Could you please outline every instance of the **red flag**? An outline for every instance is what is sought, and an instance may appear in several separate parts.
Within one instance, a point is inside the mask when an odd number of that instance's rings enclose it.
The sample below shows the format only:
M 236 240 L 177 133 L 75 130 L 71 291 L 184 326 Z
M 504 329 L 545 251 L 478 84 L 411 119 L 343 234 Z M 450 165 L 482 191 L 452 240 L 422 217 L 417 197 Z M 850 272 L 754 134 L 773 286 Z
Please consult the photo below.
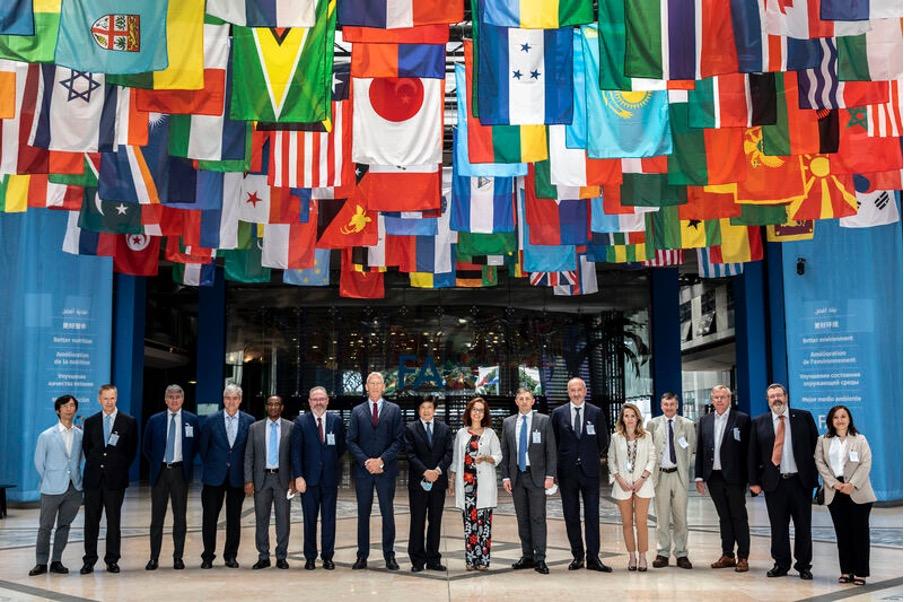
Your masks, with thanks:
M 143 234 L 125 234 L 117 236 L 114 258 L 114 272 L 137 276 L 157 276 L 161 237 L 154 237 Z
M 317 243 L 317 248 L 343 248 L 355 246 L 375 246 L 378 241 L 377 214 L 373 211 L 367 209 L 366 204 L 362 201 L 361 194 L 356 190 L 352 197 L 345 201 L 342 207 L 326 228 Z
M 372 165 L 358 185 L 358 190 L 366 202 L 367 208 L 373 211 L 418 211 L 441 208 L 441 172 L 438 166 L 416 166 L 409 168 L 401 168 Z
M 343 25 L 342 29 L 343 41 L 351 43 L 396 43 L 419 44 L 445 44 L 449 39 L 449 26 L 445 24 L 435 24 L 402 28 L 388 29 Z
M 741 206 L 734 202 L 734 194 L 707 192 L 703 187 L 687 186 L 687 203 L 678 207 L 678 215 L 680 220 L 703 220 L 736 217 L 741 215 Z
M 340 274 L 339 293 L 341 297 L 365 299 L 375 299 L 384 298 L 385 294 L 384 287 L 384 273 L 377 271 L 357 271 L 352 262 L 352 249 L 346 247 L 342 252 L 342 257 Z
M 350 103 L 346 100 L 332 102 L 332 132 L 274 130 L 269 133 L 270 147 L 270 167 L 268 171 L 268 183 L 273 186 L 306 188 L 325 187 L 337 187 L 354 181 L 354 165 L 351 160 L 351 147 L 352 135 Z

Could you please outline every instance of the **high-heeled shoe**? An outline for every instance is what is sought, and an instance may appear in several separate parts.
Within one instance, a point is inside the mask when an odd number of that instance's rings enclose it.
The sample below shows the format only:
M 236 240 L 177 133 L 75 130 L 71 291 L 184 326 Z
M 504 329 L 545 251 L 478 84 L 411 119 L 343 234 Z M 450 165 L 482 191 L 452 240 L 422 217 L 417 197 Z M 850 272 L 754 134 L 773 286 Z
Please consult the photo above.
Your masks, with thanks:
M 639 558 L 638 564 L 637 568 L 638 572 L 646 572 L 648 569 L 647 564 L 647 560 L 645 555 L 641 555 Z
M 637 570 L 637 562 L 636 558 L 634 554 L 629 554 L 628 569 L 628 571 L 632 571 L 632 572 Z

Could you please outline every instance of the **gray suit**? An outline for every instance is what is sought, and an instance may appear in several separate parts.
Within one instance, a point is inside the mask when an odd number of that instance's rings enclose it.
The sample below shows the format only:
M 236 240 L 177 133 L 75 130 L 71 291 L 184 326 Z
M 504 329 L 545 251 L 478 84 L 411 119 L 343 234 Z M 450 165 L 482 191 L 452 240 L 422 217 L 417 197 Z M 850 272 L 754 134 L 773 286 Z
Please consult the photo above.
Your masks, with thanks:
M 673 419 L 672 427 L 673 445 L 675 453 L 675 467 L 662 468 L 663 457 L 669 457 L 668 420 L 663 414 L 649 421 L 646 428 L 652 433 L 657 455 L 657 468 L 653 475 L 655 491 L 655 508 L 657 519 L 656 533 L 657 539 L 657 555 L 669 557 L 674 547 L 674 554 L 676 558 L 686 557 L 688 536 L 687 517 L 688 492 L 692 457 L 696 447 L 696 431 L 694 422 L 677 414 Z
M 276 554 L 277 560 L 286 560 L 290 529 L 290 502 L 286 498 L 292 473 L 290 443 L 293 423 L 280 417 L 280 432 L 278 452 L 278 471 L 274 475 L 267 471 L 267 456 L 266 431 L 269 427 L 269 419 L 262 419 L 251 425 L 245 450 L 244 467 L 244 482 L 253 482 L 256 527 L 255 540 L 260 559 L 269 561 L 269 531 L 271 508 L 275 508 L 277 537 Z
M 555 477 L 557 468 L 557 450 L 552 422 L 547 415 L 533 412 L 527 439 L 529 465 L 526 471 L 520 472 L 518 464 L 518 437 L 520 433 L 516 432 L 520 414 L 509 416 L 503 422 L 501 446 L 503 456 L 500 468 L 503 480 L 510 479 L 522 550 L 522 557 L 532 559 L 536 562 L 545 561 L 546 551 L 546 499 L 544 487 L 545 477 Z

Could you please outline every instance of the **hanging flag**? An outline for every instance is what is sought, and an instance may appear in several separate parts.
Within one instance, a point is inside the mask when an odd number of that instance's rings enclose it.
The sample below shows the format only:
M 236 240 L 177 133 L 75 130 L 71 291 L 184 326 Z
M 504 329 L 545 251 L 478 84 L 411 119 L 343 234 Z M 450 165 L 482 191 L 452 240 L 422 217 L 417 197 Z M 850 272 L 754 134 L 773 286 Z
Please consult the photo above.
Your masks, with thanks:
M 113 257 L 113 265 L 115 273 L 137 276 L 156 276 L 158 269 L 160 242 L 161 238 L 140 234 L 123 234 L 116 237 L 116 245 Z
M 867 111 L 864 107 L 840 110 L 839 121 L 839 141 L 837 152 L 833 157 L 832 165 L 835 173 L 854 174 L 869 174 L 902 169 L 901 141 L 897 138 L 869 137 Z
M 904 129 L 902 125 L 901 110 L 900 89 L 902 84 L 901 80 L 889 81 L 889 100 L 885 103 L 867 106 L 867 129 L 869 137 L 899 137 Z
M 441 187 L 442 173 L 438 164 L 431 165 L 416 165 L 405 167 L 399 167 L 379 165 L 371 165 L 360 181 L 358 190 L 368 209 L 372 211 L 416 211 L 437 209 L 441 207 Z
M 775 125 L 762 125 L 763 143 L 763 152 L 768 155 L 782 156 L 819 153 L 821 141 L 819 127 L 819 116 L 816 111 L 799 108 L 798 73 L 792 71 L 776 76 L 777 119 Z
M 696 128 L 715 128 L 748 127 L 759 125 L 774 124 L 776 120 L 776 100 L 775 75 L 771 73 L 753 74 L 737 73 L 708 78 L 696 82 L 695 89 L 688 92 L 689 126 Z
M 315 267 L 316 262 L 314 245 L 316 241 L 317 230 L 316 209 L 312 220 L 307 223 L 271 224 L 264 225 L 264 230 L 261 263 L 264 267 L 283 269 L 310 269 Z
M 436 236 L 438 232 L 438 219 L 441 212 L 434 210 L 429 211 L 391 212 L 380 212 L 387 234 L 401 236 Z
M 487 265 L 474 262 L 471 257 L 465 258 L 459 254 L 456 265 L 455 280 L 455 286 L 461 288 L 479 288 L 496 286 L 498 283 L 498 274 L 497 265 Z M 470 261 L 463 261 L 467 259 Z
M 168 66 L 166 26 L 169 1 L 163 0 L 132 0 L 125 8 L 120 0 L 68 0 L 63 3 L 60 18 L 60 28 L 54 62 L 59 65 L 86 72 L 121 74 L 138 73 L 162 70 Z
M 589 242 L 589 209 L 587 201 L 583 199 L 553 200 L 537 198 L 534 181 L 535 167 L 531 165 L 529 174 L 524 183 L 525 212 L 524 219 L 530 228 L 529 243 L 535 245 L 581 245 Z
M 896 0 L 821 0 L 819 17 L 824 20 L 843 21 L 860 21 L 872 19 L 886 19 L 902 17 L 902 4 Z
M 32 0 L 6 0 L 5 5 L 0 6 L 0 34 L 6 34 L 26 36 L 34 35 L 35 31 L 34 14 L 33 9 Z
M 315 265 L 311 268 L 299 270 L 289 269 L 283 271 L 283 283 L 295 286 L 329 286 L 330 282 L 330 261 L 331 251 L 327 249 L 315 249 Z
M 111 257 L 115 254 L 116 239 L 114 235 L 94 232 L 79 228 L 80 210 L 70 210 L 68 214 L 67 227 L 62 246 L 62 251 L 69 254 L 80 255 L 105 256 Z
M 204 264 L 196 263 L 175 263 L 172 267 L 172 277 L 174 282 L 185 286 L 202 287 L 211 287 L 215 284 L 216 270 L 216 263 L 210 263 Z
M 513 194 L 515 178 L 478 176 L 470 177 L 454 174 L 451 198 L 451 228 L 457 231 L 483 233 L 514 232 Z
M 444 81 L 435 79 L 423 78 L 354 78 L 353 83 L 353 111 L 352 160 L 359 163 L 402 166 L 442 163 L 442 144 Z
M 738 217 L 741 213 L 741 205 L 735 203 L 733 194 L 708 192 L 704 187 L 687 186 L 687 203 L 678 206 L 679 220 L 709 220 L 727 217 Z
M 566 126 L 560 125 L 548 125 L 550 179 L 552 184 L 558 186 L 583 187 L 591 186 L 620 184 L 622 180 L 621 161 L 613 159 L 593 159 L 588 157 L 586 150 L 579 148 L 569 148 L 566 141 Z
M 332 131 L 326 132 L 276 130 L 269 132 L 270 169 L 268 171 L 268 181 L 274 186 L 313 188 L 318 187 L 332 187 L 348 185 L 354 182 L 354 165 L 351 159 L 352 127 L 349 121 L 351 117 L 349 101 L 333 102 L 333 114 Z
M 834 45 L 821 38 L 820 43 L 825 46 L 826 61 L 817 69 L 798 71 L 798 88 L 799 108 L 804 109 L 822 109 L 851 107 L 884 103 L 888 101 L 888 82 L 847 82 L 839 81 L 837 71 L 837 52 Z
M 816 39 L 799 39 L 777 35 L 768 35 L 765 30 L 766 14 L 765 2 L 749 2 L 745 0 L 731 0 L 731 11 L 734 41 L 738 56 L 739 71 L 745 73 L 757 73 L 817 68 L 822 59 L 820 45 Z
M 342 254 L 340 274 L 339 293 L 341 297 L 367 299 L 383 298 L 385 294 L 384 289 L 384 273 L 379 271 L 359 271 L 355 269 L 352 260 L 352 248 L 343 248 Z
M 858 36 L 837 38 L 838 52 L 838 78 L 843 81 L 861 80 L 874 81 L 899 79 L 902 75 L 903 57 L 900 19 L 888 19 L 886 20 L 868 21 L 871 27 L 870 31 Z
M 676 250 L 660 250 L 655 251 L 654 256 L 641 262 L 645 267 L 680 267 L 684 262 L 684 251 L 680 249 Z
M 387 29 L 372 27 L 361 27 L 345 25 L 341 28 L 343 41 L 350 43 L 387 44 L 446 44 L 449 40 L 450 29 L 448 24 L 434 24 L 430 25 L 416 26 L 401 28 Z
M 225 279 L 245 283 L 266 283 L 271 281 L 271 269 L 261 267 L 261 241 L 257 234 L 258 227 L 250 224 L 244 223 L 239 227 L 239 244 L 237 249 L 224 251 L 220 254 L 225 258 L 224 265 Z
M 519 191 L 520 199 L 518 209 L 518 243 L 522 258 L 521 264 L 524 272 L 559 272 L 577 269 L 577 255 L 575 245 L 536 245 L 531 243 L 530 228 L 526 219 L 525 198 L 525 193 L 523 189 Z M 472 254 L 490 254 L 488 253 L 468 253 Z
M 649 212 L 645 214 L 645 223 L 646 241 L 654 250 L 669 249 L 688 249 L 714 246 L 721 243 L 721 237 L 720 224 L 718 220 L 681 220 L 678 207 L 663 207 L 655 212 Z
M 407 44 L 385 43 L 376 44 L 368 43 L 356 43 L 352 45 L 351 60 L 351 76 L 357 78 L 445 78 L 446 49 L 445 44 L 431 44 L 417 43 Z
M 743 271 L 743 263 L 712 263 L 709 249 L 697 249 L 697 253 L 698 275 L 702 278 L 721 278 L 740 275 Z
M 710 258 L 713 263 L 736 263 L 762 260 L 763 256 L 763 250 L 761 228 L 757 226 L 734 226 L 730 224 L 728 219 L 721 219 L 720 223 L 722 244 L 710 248 Z
M 101 120 L 105 105 L 105 82 L 103 74 L 95 74 L 52 65 L 42 65 L 43 93 L 32 145 L 53 150 L 95 152 L 99 150 L 99 136 L 101 132 Z M 114 118 L 108 113 L 108 118 Z
M 469 233 L 459 232 L 458 253 L 463 256 L 503 256 L 508 257 L 514 255 L 518 248 L 518 243 L 515 237 L 515 232 L 490 234 L 482 233 Z
M 561 283 L 553 287 L 553 293 L 557 296 L 574 296 L 594 294 L 598 292 L 598 286 L 596 268 L 596 264 L 584 255 L 580 255 L 578 269 L 574 271 L 574 276 L 572 282 Z
M 335 0 L 318 0 L 316 24 L 310 28 L 297 27 L 282 29 L 233 26 L 233 68 L 242 76 L 234 78 L 231 89 L 232 101 L 230 117 L 237 120 L 257 120 L 271 122 L 316 122 L 329 118 L 335 31 Z
M 603 198 L 591 199 L 591 233 L 640 232 L 645 231 L 645 213 L 639 211 L 635 213 L 631 207 L 632 213 L 624 213 L 612 214 L 605 211 Z
M 809 220 L 847 217 L 857 215 L 857 200 L 854 189 L 853 176 L 838 174 L 832 170 L 832 161 L 829 156 L 799 156 L 800 167 L 804 182 L 806 197 L 792 203 L 789 212 L 790 217 L 795 220 Z
M 406 28 L 434 24 L 449 24 L 461 22 L 464 18 L 462 0 L 343 0 L 339 5 L 339 22 L 344 26 L 348 25 L 387 29 Z
M 857 215 L 841 218 L 838 225 L 847 228 L 866 228 L 891 224 L 900 221 L 899 212 L 897 204 L 900 200 L 899 192 L 892 190 L 877 190 L 870 192 L 861 192 L 857 190 L 856 194 L 857 202 Z
M 870 21 L 845 22 L 841 21 L 823 20 L 820 16 L 820 6 L 821 0 L 766 0 L 765 31 L 770 34 L 800 39 L 850 36 L 864 33 L 870 29 Z
M 805 196 L 804 187 L 799 165 L 795 157 L 766 155 L 763 151 L 763 137 L 762 128 L 750 128 L 745 134 L 743 146 L 746 160 L 743 164 L 744 170 L 738 174 L 737 183 L 711 186 L 706 187 L 707 192 L 728 193 L 733 195 L 736 203 L 752 203 L 781 204 L 801 199 Z
M 296 27 L 313 27 L 315 22 L 315 14 L 316 0 L 207 0 L 206 12 L 210 15 L 240 26 L 257 27 L 277 27 L 281 28 Z
M 0 58 L 36 63 L 53 63 L 59 29 L 61 4 L 62 0 L 14 0 L 10 5 L 9 1 L 4 4 L 14 6 L 23 4 L 33 11 L 33 33 L 27 34 L 0 34 Z
M 377 244 L 377 232 L 376 213 L 368 210 L 360 195 L 357 193 L 344 202 L 341 208 L 323 232 L 315 245 L 319 248 L 346 248 L 354 246 L 371 246 Z
M 591 0 L 490 0 L 484 4 L 482 17 L 485 22 L 492 25 L 507 27 L 531 29 L 554 29 L 570 26 L 590 23 L 594 21 L 593 4 Z
M 589 25 L 580 27 L 580 38 L 586 38 L 591 43 L 598 46 L 599 70 L 595 76 L 586 80 L 588 86 L 595 86 L 602 90 L 642 90 L 665 89 L 665 81 L 660 81 L 627 77 L 625 72 L 627 39 L 626 28 L 626 3 L 622 0 L 599 0 L 599 12 L 597 25 Z M 575 71 L 579 68 L 576 62 Z

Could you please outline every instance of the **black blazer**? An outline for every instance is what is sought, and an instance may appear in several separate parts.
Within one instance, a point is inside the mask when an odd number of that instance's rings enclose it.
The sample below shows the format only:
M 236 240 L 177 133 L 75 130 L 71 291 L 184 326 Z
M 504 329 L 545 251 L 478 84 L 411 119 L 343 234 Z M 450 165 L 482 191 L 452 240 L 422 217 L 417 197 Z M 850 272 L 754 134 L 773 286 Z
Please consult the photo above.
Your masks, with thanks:
M 557 476 L 560 482 L 562 478 L 577 478 L 581 473 L 588 478 L 600 480 L 600 458 L 607 453 L 609 442 L 609 433 L 606 417 L 599 407 L 587 402 L 582 405 L 583 436 L 579 439 L 573 429 L 571 406 L 570 402 L 556 408 L 552 413 L 551 417 L 557 445 Z M 596 435 L 588 435 L 587 425 L 592 425 Z
M 365 461 L 370 458 L 381 458 L 384 465 L 383 477 L 394 479 L 398 474 L 398 455 L 402 448 L 404 425 L 402 421 L 401 410 L 397 404 L 384 400 L 376 428 L 372 425 L 370 404 L 369 400 L 354 407 L 351 414 L 347 434 L 347 448 L 354 458 L 355 475 L 365 478 L 371 476 L 364 466 Z
M 118 409 L 111 432 L 119 436 L 115 445 L 107 445 L 104 435 L 102 411 L 87 418 L 84 423 L 82 445 L 86 461 L 83 478 L 84 488 L 95 489 L 103 487 L 107 489 L 126 489 L 129 484 L 129 469 L 136 456 L 138 441 L 138 431 L 137 420 Z
M 781 478 L 780 468 L 772 463 L 771 459 L 775 436 L 771 410 L 755 418 L 752 424 L 748 456 L 750 484 L 762 487 L 764 491 L 770 492 L 776 489 Z M 817 486 L 817 470 L 814 457 L 818 436 L 816 425 L 810 411 L 788 408 L 789 420 L 794 459 L 798 470 L 798 477 L 805 488 L 812 489 Z
M 450 428 L 444 423 L 434 418 L 433 423 L 432 446 L 428 444 L 425 427 L 420 419 L 408 423 L 404 432 L 404 439 L 409 468 L 408 487 L 414 490 L 419 489 L 423 474 L 427 470 L 439 467 L 441 471 L 440 477 L 434 484 L 434 488 L 445 489 L 448 483 L 448 471 L 452 460 L 453 442 L 453 435 Z
M 721 471 L 726 483 L 743 485 L 747 483 L 747 460 L 750 432 L 750 419 L 747 414 L 730 408 L 726 426 L 722 439 L 720 451 Z M 715 454 L 715 443 L 714 428 L 715 412 L 711 412 L 699 420 L 697 428 L 697 448 L 695 466 L 695 477 L 701 478 L 705 481 L 709 480 L 712 472 Z
M 333 488 L 338 487 L 342 478 L 342 464 L 341 459 L 346 450 L 346 433 L 344 424 L 340 416 L 333 412 L 326 412 L 324 416 L 324 442 L 321 443 L 314 414 L 309 411 L 295 419 L 291 437 L 292 478 L 303 477 L 309 487 L 318 486 Z M 330 433 L 334 437 L 334 445 L 328 445 Z

